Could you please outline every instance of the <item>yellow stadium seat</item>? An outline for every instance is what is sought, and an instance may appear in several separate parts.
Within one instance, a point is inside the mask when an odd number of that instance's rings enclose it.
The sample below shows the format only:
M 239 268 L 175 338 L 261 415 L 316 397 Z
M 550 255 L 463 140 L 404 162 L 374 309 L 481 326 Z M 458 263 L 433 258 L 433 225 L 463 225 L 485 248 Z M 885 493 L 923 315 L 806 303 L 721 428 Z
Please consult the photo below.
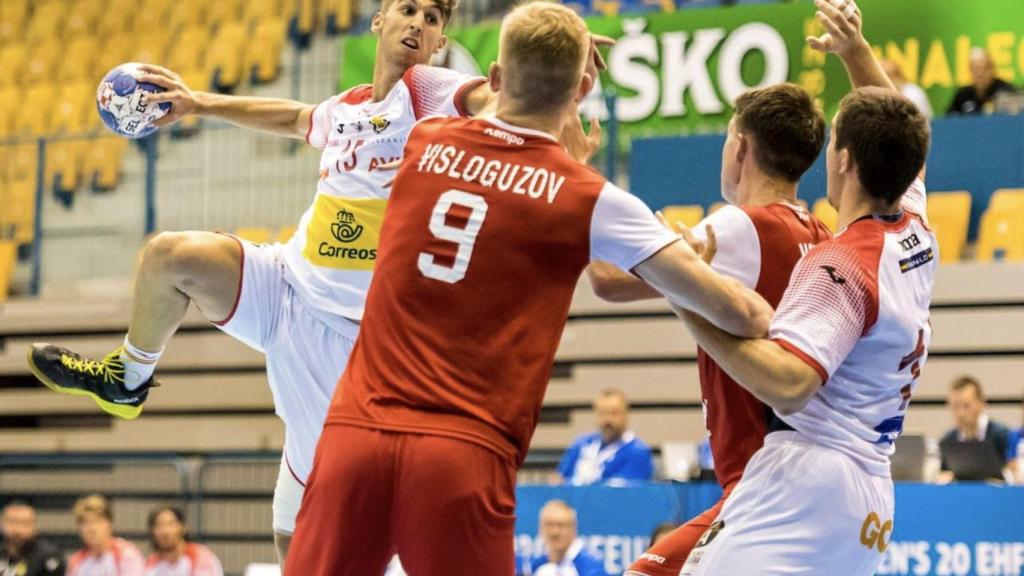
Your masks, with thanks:
M 238 0 L 218 0 L 215 2 L 210 2 L 207 7 L 206 16 L 206 24 L 213 27 L 218 27 L 224 24 L 237 21 L 240 15 L 239 4 Z
M 264 244 L 272 242 L 273 234 L 269 228 L 255 227 L 242 227 L 235 229 L 234 234 L 240 238 L 256 244 Z
M 34 187 L 37 175 L 38 155 L 38 145 L 35 143 L 26 143 L 12 146 L 8 152 L 10 156 L 7 163 L 7 174 L 9 182 L 14 183 L 26 183 L 30 188 Z
M 297 229 L 295 226 L 289 226 L 280 229 L 276 236 L 276 241 L 280 243 L 285 243 L 289 241 L 295 233 Z
M 96 38 L 90 34 L 77 37 L 70 41 L 66 52 L 59 62 L 57 77 L 63 82 L 73 82 L 86 81 L 97 84 L 101 77 L 94 72 L 94 66 L 99 54 L 99 46 Z
M 59 2 L 36 3 L 25 32 L 25 40 L 31 44 L 38 44 L 46 41 L 60 39 L 62 35 L 62 30 L 65 16 L 67 12 L 65 6 Z
M 982 262 L 989 262 L 995 260 L 1000 260 L 1017 262 L 1024 261 L 1024 211 L 1013 209 L 994 210 L 989 208 L 982 217 L 977 246 L 977 259 Z
M 27 137 L 42 136 L 48 134 L 50 130 L 52 118 L 52 113 L 56 100 L 56 89 L 54 85 L 42 83 L 29 87 L 23 94 L 23 101 L 33 103 L 32 107 L 24 106 L 17 112 L 14 123 L 14 135 Z
M 7 298 L 17 258 L 17 246 L 13 241 L 5 240 L 0 242 L 0 302 L 4 302 Z
M 173 48 L 168 55 L 168 67 L 181 74 L 185 71 L 191 71 L 204 69 L 207 46 L 209 42 L 209 32 L 203 25 L 194 25 L 181 31 L 173 43 Z
M 70 205 L 73 192 L 79 188 L 81 169 L 82 154 L 85 150 L 84 142 L 77 140 L 57 140 L 48 144 L 46 152 L 45 181 L 46 189 L 51 190 L 56 194 L 57 198 L 63 201 L 66 205 Z
M 53 110 L 53 120 L 50 127 L 54 133 L 75 134 L 84 131 L 86 127 L 86 113 L 93 101 L 95 93 L 94 87 L 84 82 L 63 85 L 59 90 L 56 103 Z
M 289 5 L 285 7 L 284 13 L 289 23 L 289 29 L 291 34 L 297 37 L 307 38 L 316 30 L 317 12 L 317 8 L 314 0 L 288 0 Z
M 249 0 L 243 4 L 243 21 L 247 23 L 257 22 L 264 19 L 278 17 L 282 16 L 282 4 L 281 0 Z
M 166 32 L 158 31 L 154 31 L 138 38 L 131 46 L 126 58 L 126 61 L 148 63 L 155 64 L 163 66 L 167 66 L 167 53 L 170 36 Z
M 134 20 L 136 13 L 136 2 L 129 0 L 106 0 L 103 9 L 100 13 L 96 23 L 96 32 L 99 37 L 104 38 L 129 33 L 134 29 Z
M 324 23 L 325 29 L 328 34 L 333 35 L 350 28 L 352 24 L 354 13 L 353 3 L 352 0 L 321 0 L 319 7 L 319 20 Z
M 82 160 L 82 175 L 95 191 L 111 190 L 116 187 L 120 179 L 123 156 L 128 143 L 127 139 L 111 135 L 86 142 L 85 150 Z
M 63 38 L 67 40 L 81 37 L 94 35 L 98 19 L 103 10 L 102 4 L 97 0 L 78 0 L 70 5 L 65 23 Z
M 127 56 L 133 45 L 133 36 L 129 33 L 117 33 L 119 34 L 107 36 L 94 61 L 92 72 L 93 81 L 98 85 L 100 80 L 111 70 L 122 63 L 127 62 Z
M 2 47 L 0 50 L 0 87 L 17 86 L 20 84 L 29 55 L 27 47 L 21 43 L 13 43 Z
M 241 82 L 246 48 L 248 39 L 248 33 L 245 25 L 239 22 L 229 22 L 221 25 L 212 41 L 207 55 L 206 68 L 212 79 L 213 86 L 220 91 L 231 90 Z
M 207 0 L 175 0 L 169 12 L 169 29 L 173 31 L 179 31 L 188 27 L 201 26 L 205 23 Z
M 939 243 L 940 263 L 959 262 L 966 241 L 971 212 L 971 196 L 969 192 L 959 191 L 957 192 L 929 192 L 928 197 L 928 204 L 927 208 L 929 224 L 935 233 Z
M 814 202 L 812 213 L 834 233 L 837 231 L 838 221 L 838 213 L 828 202 L 827 198 L 822 198 Z
M 278 17 L 264 18 L 256 24 L 252 39 L 247 46 L 245 61 L 245 70 L 249 71 L 253 83 L 262 84 L 269 83 L 277 79 L 281 65 L 281 56 L 285 41 L 286 27 L 284 20 Z
M 5 211 L 9 220 L 9 233 L 17 245 L 32 243 L 34 236 L 35 196 L 36 187 L 34 180 L 14 181 L 9 185 L 10 205 Z
M 65 45 L 58 39 L 54 38 L 38 43 L 32 47 L 26 60 L 22 78 L 22 84 L 28 86 L 39 83 L 46 83 L 54 81 L 57 77 L 59 61 L 65 50 Z
M 704 207 L 700 205 L 673 205 L 664 207 L 661 211 L 668 222 L 673 226 L 680 222 L 686 226 L 691 228 L 697 225 L 704 216 Z
M 0 45 L 12 42 L 20 38 L 26 24 L 28 15 L 28 2 L 22 1 L 5 1 L 0 3 Z
M 147 35 L 156 32 L 162 32 L 165 36 L 168 32 L 167 27 L 168 17 L 170 13 L 170 5 L 166 2 L 158 0 L 147 2 L 137 10 L 133 24 L 133 31 L 139 40 L 145 40 Z
M 999 189 L 993 193 L 988 205 L 988 209 L 1002 210 L 1007 209 L 1019 209 L 1024 210 L 1024 189 Z
M 0 140 L 10 137 L 13 134 L 15 118 L 19 111 L 20 103 L 19 93 L 17 89 L 11 87 L 7 88 L 0 88 Z

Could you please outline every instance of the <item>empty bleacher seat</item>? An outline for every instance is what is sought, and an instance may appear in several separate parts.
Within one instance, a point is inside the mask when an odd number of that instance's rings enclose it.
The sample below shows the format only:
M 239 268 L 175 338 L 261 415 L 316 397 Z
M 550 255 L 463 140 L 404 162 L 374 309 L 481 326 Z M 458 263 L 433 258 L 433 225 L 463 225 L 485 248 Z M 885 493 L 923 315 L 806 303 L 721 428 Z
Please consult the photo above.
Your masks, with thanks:
M 135 0 L 104 0 L 103 7 L 99 15 L 96 26 L 97 34 L 101 37 L 124 34 L 133 30 L 135 17 L 139 3 Z
M 838 220 L 838 213 L 828 202 L 827 198 L 822 198 L 814 202 L 812 213 L 833 232 L 837 232 Z
M 988 209 L 1003 210 L 1009 210 L 1013 209 L 1024 210 L 1024 189 L 1000 189 L 994 192 L 989 202 Z
M 286 26 L 284 20 L 279 17 L 268 17 L 259 21 L 255 26 L 252 39 L 247 45 L 245 60 L 245 69 L 250 75 L 251 82 L 255 84 L 265 84 L 276 80 L 279 75 L 281 64 L 281 56 L 286 33 Z
M 4 302 L 7 297 L 17 258 L 17 245 L 11 240 L 0 240 L 0 302 Z
M 11 237 L 15 243 L 19 245 L 30 244 L 34 238 L 35 197 L 36 189 L 35 178 L 26 180 L 14 181 L 7 183 L 8 198 L 11 204 L 5 206 L 4 211 L 6 220 L 4 234 Z
M 289 0 L 290 5 L 286 7 L 284 11 L 286 19 L 288 23 L 288 32 L 289 36 L 300 48 L 304 48 L 308 47 L 311 37 L 316 27 L 317 15 L 316 6 L 314 0 Z
M 57 78 L 57 73 L 59 69 L 59 61 L 65 50 L 65 46 L 59 38 L 52 38 L 32 44 L 23 69 L 21 83 L 26 86 L 31 87 L 37 84 L 54 82 Z
M 16 39 L 20 38 L 28 18 L 28 2 L 22 1 L 5 1 L 0 3 L 0 45 L 15 41 Z
M 13 134 L 15 117 L 19 113 L 20 101 L 17 88 L 11 87 L 6 88 L 0 88 L 0 139 L 5 139 Z
M 981 220 L 976 256 L 979 261 L 986 262 L 995 260 L 1014 261 L 1024 261 L 1024 209 L 1013 207 L 1008 208 L 989 208 L 984 214 Z
M 169 47 L 170 35 L 164 30 L 156 29 L 139 37 L 132 44 L 128 51 L 126 60 L 134 62 L 138 62 L 155 64 L 163 66 L 167 66 L 167 55 Z
M 247 23 L 255 23 L 270 18 L 278 18 L 282 16 L 282 0 L 249 0 L 243 4 L 243 13 L 242 20 Z
M 675 226 L 678 221 L 686 226 L 691 228 L 699 223 L 704 216 L 704 210 L 703 206 L 697 205 L 675 205 L 663 207 L 661 211 L 670 224 Z
M 325 31 L 330 35 L 334 35 L 351 27 L 354 14 L 353 2 L 350 0 L 321 0 L 319 7 L 319 20 L 323 23 Z
M 28 50 L 25 44 L 18 42 L 14 42 L 0 47 L 0 88 L 7 87 L 18 86 L 24 73 L 25 66 L 29 56 Z
M 94 37 L 97 22 L 104 9 L 102 4 L 97 0 L 77 0 L 69 6 L 63 34 L 63 39 L 68 40 L 83 37 Z
M 122 159 L 128 143 L 127 139 L 111 135 L 91 140 L 85 148 L 82 161 L 82 175 L 95 191 L 113 190 L 120 180 Z
M 927 208 L 929 224 L 934 231 L 939 242 L 940 262 L 945 263 L 958 262 L 967 239 L 967 235 L 970 218 L 971 196 L 969 192 L 960 191 L 956 192 L 932 192 L 928 194 L 928 204 Z
M 210 2 L 207 7 L 206 14 L 206 24 L 216 28 L 228 23 L 232 23 L 238 20 L 240 13 L 238 0 L 219 0 L 216 2 Z
M 245 25 L 239 22 L 226 22 L 220 26 L 214 38 L 211 42 L 207 53 L 206 68 L 210 75 L 212 86 L 220 91 L 229 91 L 234 89 L 241 81 L 248 39 L 248 33 Z
M 64 21 L 67 11 L 62 2 L 56 1 L 36 2 L 25 31 L 25 40 L 32 46 L 47 41 L 61 39 Z
M 94 90 L 104 72 L 98 73 L 93 70 L 100 51 L 98 41 L 94 35 L 82 35 L 70 41 L 66 52 L 59 61 L 58 70 L 58 76 L 62 82 L 89 82 Z
M 169 68 L 182 75 L 187 72 L 192 71 L 204 70 L 207 47 L 209 40 L 209 32 L 203 25 L 192 25 L 181 30 L 173 43 L 174 49 L 169 52 L 167 60 Z
M 48 83 L 39 83 L 30 86 L 23 94 L 23 101 L 32 102 L 32 106 L 21 106 L 16 115 L 14 122 L 14 134 L 18 136 L 29 137 L 43 136 L 49 134 L 52 118 L 52 114 L 56 101 L 57 93 L 56 86 Z
M 105 39 L 95 58 L 91 74 L 94 82 L 98 85 L 100 80 L 112 69 L 122 63 L 127 61 L 126 57 L 131 49 L 133 43 L 133 39 L 130 33 L 119 32 L 108 36 L 103 36 Z
M 168 28 L 173 31 L 178 31 L 185 28 L 191 27 L 202 26 L 206 20 L 206 11 L 208 3 L 206 0 L 175 0 L 172 4 L 168 16 Z

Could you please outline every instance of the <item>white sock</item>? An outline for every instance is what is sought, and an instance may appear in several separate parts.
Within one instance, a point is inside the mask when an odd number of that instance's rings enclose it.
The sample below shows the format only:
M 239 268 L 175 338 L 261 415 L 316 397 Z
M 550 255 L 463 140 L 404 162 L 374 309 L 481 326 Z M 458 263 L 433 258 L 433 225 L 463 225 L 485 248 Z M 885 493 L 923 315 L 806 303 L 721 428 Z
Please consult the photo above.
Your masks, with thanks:
M 156 364 L 163 352 L 163 349 L 153 352 L 142 350 L 131 344 L 126 335 L 120 357 L 124 365 L 124 385 L 129 390 L 135 390 L 150 379 L 154 372 Z

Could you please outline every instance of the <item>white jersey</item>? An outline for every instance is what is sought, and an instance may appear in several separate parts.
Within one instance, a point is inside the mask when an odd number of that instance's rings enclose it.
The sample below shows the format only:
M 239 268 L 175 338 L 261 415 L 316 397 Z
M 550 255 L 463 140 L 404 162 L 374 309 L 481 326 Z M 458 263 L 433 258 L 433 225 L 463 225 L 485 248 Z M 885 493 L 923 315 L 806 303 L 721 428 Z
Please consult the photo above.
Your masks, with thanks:
M 902 212 L 897 217 L 864 217 L 854 222 L 832 240 L 815 247 L 799 263 L 773 322 L 768 336 L 805 361 L 821 375 L 824 384 L 802 411 L 782 417 L 783 422 L 817 442 L 850 455 L 872 475 L 888 477 L 895 438 L 901 433 L 907 408 L 926 357 L 931 335 L 929 312 L 935 272 L 938 264 L 938 244 L 924 217 L 926 204 L 924 184 L 918 180 L 905 195 Z
M 361 317 L 376 258 L 379 235 L 389 191 L 384 185 L 394 176 L 394 171 L 381 170 L 381 166 L 402 158 L 409 132 L 418 119 L 432 115 L 465 115 L 462 104 L 466 92 L 486 80 L 437 67 L 415 66 L 410 68 L 384 99 L 378 102 L 371 101 L 373 87 L 369 85 L 355 87 L 318 105 L 311 116 L 307 142 L 323 151 L 320 163 L 320 179 L 313 203 L 302 217 L 296 233 L 286 244 L 283 253 L 289 281 L 304 300 L 317 310 L 359 321 Z
M 144 568 L 144 559 L 138 548 L 130 542 L 120 538 L 114 538 L 109 551 L 96 556 L 85 549 L 80 550 L 70 557 L 66 572 L 67 576 L 142 576 Z

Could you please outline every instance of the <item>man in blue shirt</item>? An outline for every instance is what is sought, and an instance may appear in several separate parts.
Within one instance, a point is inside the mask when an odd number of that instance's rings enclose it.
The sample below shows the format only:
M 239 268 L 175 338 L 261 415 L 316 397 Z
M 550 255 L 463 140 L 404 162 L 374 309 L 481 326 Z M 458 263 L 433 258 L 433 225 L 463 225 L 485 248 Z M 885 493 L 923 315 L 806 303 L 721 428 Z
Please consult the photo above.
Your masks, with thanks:
M 545 504 L 540 513 L 540 532 L 547 551 L 547 555 L 538 555 L 531 559 L 523 573 L 527 576 L 607 576 L 600 560 L 584 551 L 582 541 L 577 538 L 578 523 L 575 510 L 562 500 L 551 500 Z
M 650 481 L 653 477 L 653 463 L 651 449 L 628 428 L 629 405 L 624 393 L 617 389 L 606 389 L 600 393 L 594 403 L 599 431 L 578 437 L 564 455 L 557 469 L 563 482 L 579 485 L 598 483 L 621 485 L 637 481 Z

